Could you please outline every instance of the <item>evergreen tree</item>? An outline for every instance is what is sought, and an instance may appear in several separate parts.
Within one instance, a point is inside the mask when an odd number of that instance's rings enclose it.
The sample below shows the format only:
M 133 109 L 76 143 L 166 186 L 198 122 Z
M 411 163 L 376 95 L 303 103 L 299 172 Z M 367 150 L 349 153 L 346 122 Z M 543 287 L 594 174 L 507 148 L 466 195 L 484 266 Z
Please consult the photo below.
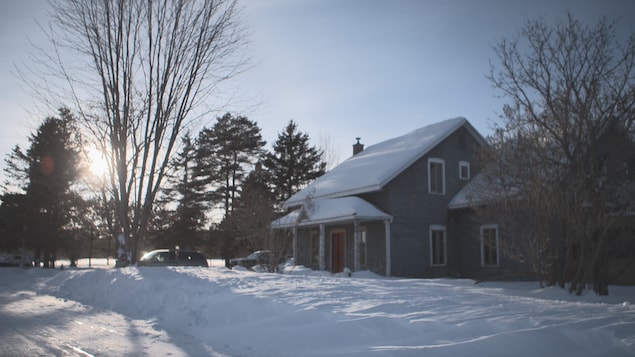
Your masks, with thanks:
M 4 160 L 6 166 L 4 169 L 5 177 L 5 181 L 3 184 L 3 192 L 7 193 L 12 192 L 19 194 L 25 194 L 28 188 L 29 176 L 29 160 L 20 146 L 16 145 Z
M 26 236 L 24 231 L 26 219 L 26 192 L 28 188 L 29 176 L 29 161 L 21 147 L 16 145 L 5 159 L 5 181 L 3 184 L 2 204 L 0 207 L 0 249 L 6 251 L 15 251 L 26 242 Z
M 264 164 L 269 174 L 269 178 L 276 203 L 280 205 L 307 184 L 325 173 L 326 164 L 322 159 L 323 154 L 321 150 L 309 144 L 309 135 L 298 131 L 297 124 L 291 120 L 288 124 L 283 132 L 279 133 L 277 140 L 273 145 L 273 152 L 267 154 Z
M 2 197 L 2 204 L 0 207 L 0 251 L 16 251 L 21 247 L 24 234 L 24 223 L 26 194 L 18 193 L 5 193 Z
M 178 245 L 182 248 L 195 248 L 200 245 L 199 234 L 206 222 L 205 208 L 202 202 L 203 190 L 200 180 L 195 176 L 196 156 L 196 148 L 188 132 L 182 139 L 182 149 L 170 163 L 170 174 L 167 178 L 167 186 L 163 191 L 163 196 L 159 203 L 163 210 L 156 215 L 164 220 L 168 220 L 167 224 L 162 226 L 167 226 L 166 238 L 161 241 L 169 246 Z M 176 208 L 169 207 L 173 202 L 178 202 Z
M 198 159 L 197 174 L 203 184 L 209 185 L 213 189 L 205 199 L 212 204 L 220 203 L 226 216 L 231 214 L 235 201 L 240 195 L 240 186 L 246 175 L 250 171 L 254 164 L 263 154 L 263 148 L 266 143 L 262 138 L 261 131 L 257 124 L 242 116 L 234 117 L 228 113 L 219 118 L 212 128 L 205 128 L 199 133 L 197 159 Z
M 243 255 L 256 250 L 272 249 L 267 242 L 267 238 L 269 229 L 269 225 L 274 216 L 273 199 L 268 187 L 265 175 L 260 164 L 257 164 L 255 169 L 246 178 L 242 186 L 241 196 L 237 201 L 233 215 L 233 220 L 238 240 L 237 248 Z
M 72 191 L 72 186 L 79 176 L 80 168 L 80 148 L 81 140 L 78 136 L 78 132 L 74 125 L 75 119 L 69 109 L 61 108 L 59 112 L 59 117 L 47 117 L 36 133 L 29 138 L 31 145 L 25 154 L 18 146 L 8 158 L 9 167 L 18 170 L 12 174 L 15 178 L 28 177 L 28 184 L 19 186 L 25 191 L 25 200 L 12 200 L 16 202 L 22 201 L 25 206 L 23 210 L 24 214 L 23 225 L 26 229 L 27 233 L 24 243 L 30 248 L 35 249 L 36 259 L 43 254 L 46 267 L 50 256 L 56 253 L 57 249 L 63 246 L 64 228 L 68 228 L 75 221 L 83 207 L 81 197 Z M 10 198 L 6 193 L 2 200 Z

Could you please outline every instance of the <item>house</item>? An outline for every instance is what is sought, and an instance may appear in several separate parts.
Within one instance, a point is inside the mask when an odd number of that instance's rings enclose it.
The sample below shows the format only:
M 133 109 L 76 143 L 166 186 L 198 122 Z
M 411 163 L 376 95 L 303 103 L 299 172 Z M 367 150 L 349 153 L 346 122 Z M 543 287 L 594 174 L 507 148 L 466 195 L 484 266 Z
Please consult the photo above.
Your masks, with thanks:
M 359 141 L 354 145 L 354 155 L 331 170 L 288 199 L 284 205 L 291 213 L 271 223 L 272 229 L 289 231 L 293 238 L 293 251 L 296 264 L 333 272 L 369 270 L 385 276 L 420 277 L 466 277 L 483 278 L 501 275 L 506 271 L 531 270 L 504 258 L 498 249 L 499 234 L 496 222 L 475 222 L 470 216 L 464 201 L 466 185 L 472 181 L 479 171 L 476 156 L 478 148 L 486 144 L 485 140 L 465 118 L 459 117 L 426 126 L 401 136 L 378 143 L 365 149 Z

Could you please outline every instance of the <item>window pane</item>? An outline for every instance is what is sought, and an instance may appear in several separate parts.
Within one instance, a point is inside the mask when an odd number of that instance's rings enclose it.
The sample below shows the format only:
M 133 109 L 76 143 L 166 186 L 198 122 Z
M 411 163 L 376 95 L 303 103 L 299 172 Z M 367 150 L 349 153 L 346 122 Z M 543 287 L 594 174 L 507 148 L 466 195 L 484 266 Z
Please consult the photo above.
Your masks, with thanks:
M 460 164 L 460 178 L 463 179 L 469 179 L 470 177 L 469 167 L 469 163 L 463 162 L 461 163 Z
M 498 265 L 497 243 L 496 236 L 497 231 L 496 228 L 486 228 L 482 230 L 483 248 L 483 265 Z
M 429 167 L 430 191 L 432 193 L 444 193 L 443 180 L 443 163 L 437 162 L 430 162 Z
M 433 230 L 431 233 L 431 247 L 432 265 L 445 265 L 445 247 L 444 230 Z

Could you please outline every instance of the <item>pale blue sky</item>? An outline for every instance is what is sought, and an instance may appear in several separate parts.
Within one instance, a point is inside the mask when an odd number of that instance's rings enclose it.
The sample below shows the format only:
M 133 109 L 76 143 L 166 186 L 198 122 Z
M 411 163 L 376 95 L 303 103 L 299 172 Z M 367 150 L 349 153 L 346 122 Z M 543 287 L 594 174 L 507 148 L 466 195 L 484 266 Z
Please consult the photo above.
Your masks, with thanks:
M 567 10 L 586 23 L 593 24 L 603 15 L 615 20 L 620 15 L 620 32 L 635 32 L 635 1 L 604 0 L 600 1 L 444 0 L 429 1 L 327 0 L 252 0 L 243 2 L 245 26 L 252 32 L 249 51 L 254 67 L 233 80 L 238 100 L 230 110 L 239 110 L 259 124 L 267 141 L 271 143 L 291 118 L 316 141 L 321 137 L 329 138 L 341 162 L 351 154 L 351 146 L 358 135 L 364 144 L 370 145 L 440 120 L 463 115 L 484 135 L 489 134 L 489 123 L 497 118 L 503 103 L 486 78 L 490 61 L 495 59 L 492 48 L 501 38 L 514 36 L 526 19 L 543 16 L 549 21 L 564 17 Z M 0 154 L 3 158 L 16 143 L 24 144 L 26 137 L 48 113 L 37 112 L 30 98 L 19 89 L 21 83 L 10 74 L 13 64 L 24 63 L 28 55 L 29 37 L 37 41 L 40 31 L 33 20 L 45 21 L 46 2 L 39 0 L 5 0 L 0 2 L 0 109 Z

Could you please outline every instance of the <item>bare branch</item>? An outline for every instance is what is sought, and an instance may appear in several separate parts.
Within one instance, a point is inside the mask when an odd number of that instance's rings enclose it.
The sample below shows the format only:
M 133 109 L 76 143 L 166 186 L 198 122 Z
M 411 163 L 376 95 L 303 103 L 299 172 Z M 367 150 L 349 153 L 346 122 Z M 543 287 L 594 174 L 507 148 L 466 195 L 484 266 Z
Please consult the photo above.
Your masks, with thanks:
M 118 224 L 128 236 L 128 247 L 136 257 L 138 239 L 144 235 L 154 200 L 163 180 L 168 162 L 183 128 L 198 120 L 197 110 L 205 103 L 213 102 L 219 84 L 239 72 L 246 64 L 241 50 L 245 43 L 244 31 L 240 24 L 240 14 L 235 0 L 201 1 L 188 0 L 164 1 L 141 0 L 131 1 L 114 0 L 94 1 L 69 0 L 62 1 L 52 0 L 51 28 L 47 30 L 53 52 L 39 51 L 40 77 L 46 81 L 51 78 L 60 88 L 50 89 L 54 94 L 75 103 L 77 112 L 81 114 L 84 129 L 104 152 L 104 156 L 110 160 L 111 176 L 109 180 L 114 195 Z

